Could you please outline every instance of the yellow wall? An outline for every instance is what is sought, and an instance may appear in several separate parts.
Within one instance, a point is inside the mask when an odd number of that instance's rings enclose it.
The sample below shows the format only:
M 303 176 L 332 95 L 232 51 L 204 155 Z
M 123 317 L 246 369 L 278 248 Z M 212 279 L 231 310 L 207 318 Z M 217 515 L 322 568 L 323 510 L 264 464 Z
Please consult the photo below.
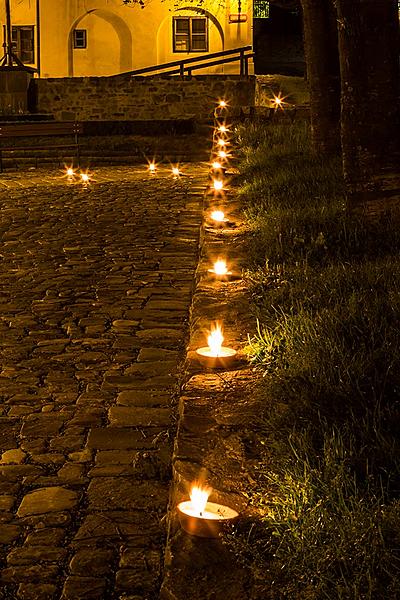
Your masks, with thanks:
M 41 77 L 88 76 L 111 75 L 161 63 L 195 57 L 194 53 L 174 53 L 172 46 L 172 19 L 174 15 L 190 16 L 205 14 L 209 17 L 209 53 L 251 44 L 251 15 L 246 0 L 241 0 L 242 13 L 247 12 L 248 18 L 246 23 L 237 24 L 229 23 L 229 12 L 238 13 L 237 0 L 226 0 L 226 6 L 221 5 L 220 0 L 207 0 L 201 6 L 203 13 L 196 9 L 196 2 L 182 2 L 179 9 L 175 8 L 173 0 L 149 0 L 145 10 L 137 6 L 124 6 L 121 0 L 11 0 L 12 20 L 13 25 L 34 25 L 37 31 L 36 12 L 37 1 L 40 8 L 40 30 L 41 34 L 40 73 Z M 75 28 L 87 30 L 88 49 L 72 49 L 72 32 Z M 217 72 L 237 73 L 237 63 L 212 69 Z M 0 24 L 5 24 L 4 5 L 0 2 Z

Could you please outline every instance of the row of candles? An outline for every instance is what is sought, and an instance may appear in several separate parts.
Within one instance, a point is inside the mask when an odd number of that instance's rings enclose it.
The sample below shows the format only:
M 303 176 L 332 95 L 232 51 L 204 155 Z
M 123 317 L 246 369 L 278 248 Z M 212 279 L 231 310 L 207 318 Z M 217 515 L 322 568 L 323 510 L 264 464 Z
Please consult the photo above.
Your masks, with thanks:
M 226 525 L 234 522 L 239 516 L 238 512 L 232 508 L 223 504 L 209 501 L 209 497 L 212 492 L 212 488 L 196 482 L 191 488 L 189 493 L 190 499 L 179 503 L 177 509 L 181 527 L 189 534 L 200 537 L 218 537 Z M 230 129 L 226 122 L 228 106 L 225 100 L 221 100 L 214 111 L 214 124 L 213 145 L 210 163 L 210 185 L 209 194 L 212 198 L 212 206 L 209 212 L 209 219 L 214 227 L 222 228 L 227 223 L 222 204 L 225 199 L 227 190 L 227 182 L 225 177 L 228 169 L 231 156 L 229 136 Z M 224 337 L 221 326 L 217 321 L 212 327 L 207 339 L 208 345 L 197 349 L 195 355 L 200 364 L 210 369 L 228 369 L 235 365 L 237 358 L 237 352 L 232 348 L 223 346 Z M 208 275 L 220 281 L 228 282 L 236 277 L 228 267 L 226 260 L 220 257 L 208 271 Z
M 191 488 L 189 495 L 191 499 L 178 503 L 177 510 L 182 528 L 189 534 L 201 537 L 218 537 L 226 524 L 234 522 L 239 516 L 238 512 L 232 508 L 218 503 L 207 501 L 213 489 L 202 484 L 194 483 Z M 225 197 L 227 189 L 227 182 L 225 178 L 231 156 L 229 135 L 230 129 L 226 121 L 229 106 L 225 100 L 220 100 L 214 111 L 214 123 L 213 146 L 210 164 L 210 175 L 211 183 L 209 192 L 212 196 L 214 205 L 209 212 L 209 217 L 214 226 L 222 229 L 228 222 L 221 205 Z M 224 337 L 221 326 L 218 322 L 212 326 L 207 340 L 208 346 L 198 348 L 195 353 L 199 363 L 210 369 L 227 369 L 233 367 L 237 361 L 237 352 L 232 348 L 223 346 Z M 229 269 L 225 259 L 219 258 L 207 273 L 221 281 L 230 281 L 236 277 Z M 84 188 L 88 187 L 92 180 L 92 175 L 87 171 L 77 172 L 71 167 L 67 167 L 65 174 L 69 183 L 81 182 Z M 171 165 L 171 172 L 174 179 L 179 179 L 183 174 L 178 165 Z M 153 177 L 157 172 L 158 166 L 154 160 L 148 163 L 148 172 Z M 275 96 L 275 108 L 282 108 L 283 100 L 280 96 Z

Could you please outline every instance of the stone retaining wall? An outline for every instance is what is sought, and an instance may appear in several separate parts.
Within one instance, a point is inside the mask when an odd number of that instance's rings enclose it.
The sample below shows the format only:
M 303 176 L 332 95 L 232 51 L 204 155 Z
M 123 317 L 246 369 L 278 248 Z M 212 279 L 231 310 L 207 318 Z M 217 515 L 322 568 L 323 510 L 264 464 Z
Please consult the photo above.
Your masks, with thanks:
M 231 107 L 254 105 L 255 89 L 255 76 L 250 76 L 245 79 L 235 75 L 204 75 L 188 78 L 162 76 L 138 77 L 124 75 L 113 77 L 58 78 L 39 79 L 34 80 L 37 112 L 53 114 L 56 120 L 144 120 L 194 117 L 202 120 L 210 117 L 210 112 L 219 98 L 227 98 Z

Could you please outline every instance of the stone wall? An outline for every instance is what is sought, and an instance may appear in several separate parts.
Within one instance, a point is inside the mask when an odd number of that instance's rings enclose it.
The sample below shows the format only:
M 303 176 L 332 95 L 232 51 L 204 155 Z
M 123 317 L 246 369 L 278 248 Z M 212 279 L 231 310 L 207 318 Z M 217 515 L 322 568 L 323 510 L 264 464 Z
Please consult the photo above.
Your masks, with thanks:
M 193 117 L 201 120 L 209 118 L 216 101 L 220 98 L 227 98 L 231 107 L 254 105 L 255 89 L 255 76 L 250 76 L 245 79 L 235 75 L 204 75 L 183 78 L 163 76 L 133 77 L 127 75 L 111 77 L 64 78 L 34 79 L 36 95 L 36 112 L 53 114 L 56 120 L 75 120 L 83 121 L 167 119 Z

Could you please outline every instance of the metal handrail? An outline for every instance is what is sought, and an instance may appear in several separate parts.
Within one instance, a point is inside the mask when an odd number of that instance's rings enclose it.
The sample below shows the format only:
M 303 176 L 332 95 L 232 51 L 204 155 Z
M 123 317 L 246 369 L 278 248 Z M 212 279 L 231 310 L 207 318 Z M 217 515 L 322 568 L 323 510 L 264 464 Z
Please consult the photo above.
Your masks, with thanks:
M 248 75 L 248 60 L 254 56 L 254 53 L 246 54 L 247 52 L 252 50 L 252 46 L 248 45 L 242 47 L 209 54 L 177 61 L 155 65 L 122 73 L 121 75 L 129 75 L 134 76 L 152 73 L 151 72 L 169 70 L 163 73 L 167 75 L 176 74 L 184 75 L 186 70 L 190 74 L 192 70 L 240 60 L 240 75 Z M 219 58 L 220 60 L 209 62 L 215 58 Z M 238 55 L 232 58 L 232 54 Z M 199 66 L 194 63 L 201 63 Z

